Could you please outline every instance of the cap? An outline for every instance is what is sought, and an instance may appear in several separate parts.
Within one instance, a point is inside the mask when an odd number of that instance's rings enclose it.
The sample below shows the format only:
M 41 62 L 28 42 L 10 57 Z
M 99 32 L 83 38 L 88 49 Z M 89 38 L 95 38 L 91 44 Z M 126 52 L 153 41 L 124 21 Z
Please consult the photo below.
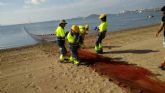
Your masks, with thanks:
M 64 20 L 61 20 L 59 24 L 66 24 L 68 23 Z
M 98 17 L 101 19 L 107 16 L 107 14 L 102 14 Z

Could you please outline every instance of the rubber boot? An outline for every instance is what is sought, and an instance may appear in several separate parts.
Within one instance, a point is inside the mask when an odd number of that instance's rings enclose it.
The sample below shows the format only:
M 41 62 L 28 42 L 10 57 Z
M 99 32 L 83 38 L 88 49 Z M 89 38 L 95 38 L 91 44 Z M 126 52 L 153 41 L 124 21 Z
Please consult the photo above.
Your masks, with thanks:
M 74 62 L 74 58 L 75 57 L 71 56 L 70 55 L 69 62 Z
M 74 61 L 74 65 L 78 65 L 77 66 L 79 65 L 79 61 L 75 60 Z
M 95 46 L 95 49 L 96 53 L 99 53 L 99 46 Z
M 103 48 L 102 44 L 99 44 L 99 53 L 102 54 L 103 52 Z
M 60 62 L 64 62 L 65 58 L 64 55 L 61 54 L 60 57 Z

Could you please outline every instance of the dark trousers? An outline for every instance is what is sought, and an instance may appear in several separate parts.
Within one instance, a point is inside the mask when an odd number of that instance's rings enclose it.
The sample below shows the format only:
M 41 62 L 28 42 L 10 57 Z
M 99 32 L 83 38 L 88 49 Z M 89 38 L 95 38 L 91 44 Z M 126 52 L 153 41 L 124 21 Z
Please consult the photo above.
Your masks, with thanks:
M 78 61 L 79 61 L 78 51 L 79 47 L 79 45 L 76 45 L 70 44 L 70 48 L 72 56 Z
M 105 38 L 106 32 L 106 31 L 99 33 L 96 43 L 96 46 L 100 46 L 98 45 L 101 44 L 103 39 Z
M 81 44 L 85 43 L 84 42 L 84 36 L 81 35 L 79 38 L 80 45 Z
M 68 52 L 67 51 L 65 45 L 65 40 L 59 39 L 57 41 L 58 46 L 59 44 L 60 49 L 60 53 L 64 55 Z

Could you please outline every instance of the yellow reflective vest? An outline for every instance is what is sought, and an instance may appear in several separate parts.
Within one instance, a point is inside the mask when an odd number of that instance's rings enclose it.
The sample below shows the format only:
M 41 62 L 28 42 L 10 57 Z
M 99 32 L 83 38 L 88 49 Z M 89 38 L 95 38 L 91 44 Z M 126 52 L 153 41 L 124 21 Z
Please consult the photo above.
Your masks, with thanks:
M 102 32 L 107 31 L 108 23 L 106 22 L 102 22 L 99 26 L 99 32 Z
M 72 35 L 70 31 L 67 36 L 68 42 L 71 44 L 77 44 L 79 41 L 79 36 L 77 40 L 76 39 L 76 34 L 74 34 Z
M 58 26 L 55 32 L 55 33 L 58 39 L 59 38 L 65 38 L 65 30 L 60 26 Z
M 85 29 L 83 25 L 82 27 L 80 24 L 79 28 L 80 34 L 84 34 L 85 33 Z

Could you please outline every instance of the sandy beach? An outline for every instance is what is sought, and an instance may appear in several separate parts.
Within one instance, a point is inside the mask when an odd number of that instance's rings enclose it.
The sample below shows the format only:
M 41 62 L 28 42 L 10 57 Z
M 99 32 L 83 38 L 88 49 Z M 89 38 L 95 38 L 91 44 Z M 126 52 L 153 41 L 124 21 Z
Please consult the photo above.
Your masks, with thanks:
M 102 76 L 95 72 L 89 67 L 84 65 L 76 66 L 70 63 L 58 63 L 59 51 L 58 46 L 54 43 L 48 43 L 46 44 L 40 44 L 26 47 L 11 49 L 4 50 L 0 50 L 0 93 L 128 93 L 113 82 L 108 80 L 106 77 Z M 138 66 L 143 67 L 151 71 L 156 74 L 156 78 L 162 81 L 165 81 L 165 71 L 158 68 L 158 67 L 163 60 L 164 54 L 165 56 L 165 51 L 162 44 L 163 40 L 162 41 L 163 37 L 162 33 L 157 39 L 155 35 L 159 25 L 153 25 L 151 26 L 143 27 L 125 30 L 120 31 L 116 32 L 108 32 L 106 37 L 103 42 L 104 48 L 104 56 L 112 58 L 122 58 L 121 60 L 129 63 L 130 64 L 135 64 Z M 94 52 L 94 47 L 96 39 L 96 35 L 91 35 L 86 37 L 85 42 L 86 49 Z

